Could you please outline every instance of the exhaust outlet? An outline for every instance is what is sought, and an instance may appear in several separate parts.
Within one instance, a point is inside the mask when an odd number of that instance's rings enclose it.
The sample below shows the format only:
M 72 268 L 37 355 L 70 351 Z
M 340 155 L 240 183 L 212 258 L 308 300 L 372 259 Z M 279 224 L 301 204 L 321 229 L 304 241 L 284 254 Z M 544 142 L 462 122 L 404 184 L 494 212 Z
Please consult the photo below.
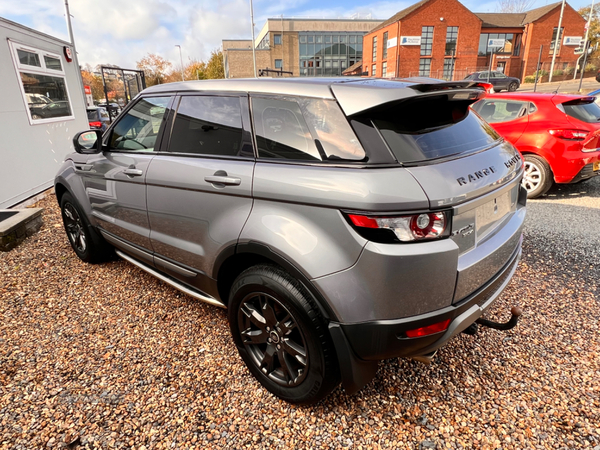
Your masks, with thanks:
M 428 365 L 431 364 L 437 352 L 437 350 L 435 350 L 435 351 L 426 355 L 424 355 L 412 356 L 411 359 L 421 362 Z

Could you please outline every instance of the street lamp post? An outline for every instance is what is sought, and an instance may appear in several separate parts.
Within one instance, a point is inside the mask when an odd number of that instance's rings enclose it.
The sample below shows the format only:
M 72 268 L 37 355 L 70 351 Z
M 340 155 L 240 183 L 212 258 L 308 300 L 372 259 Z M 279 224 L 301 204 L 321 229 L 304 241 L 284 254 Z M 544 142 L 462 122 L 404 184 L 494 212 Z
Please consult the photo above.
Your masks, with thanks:
M 181 69 L 181 73 L 182 81 L 185 81 L 184 74 L 184 70 L 182 56 L 181 46 L 180 45 L 176 45 L 174 46 L 179 48 L 180 57 Z
M 554 43 L 552 58 L 549 76 L 549 82 L 553 81 L 552 80 L 555 63 L 556 55 L 556 51 L 562 43 L 561 40 L 562 39 L 561 32 L 563 16 L 565 5 L 566 0 L 562 0 L 561 12 L 560 13 L 557 32 L 556 39 Z

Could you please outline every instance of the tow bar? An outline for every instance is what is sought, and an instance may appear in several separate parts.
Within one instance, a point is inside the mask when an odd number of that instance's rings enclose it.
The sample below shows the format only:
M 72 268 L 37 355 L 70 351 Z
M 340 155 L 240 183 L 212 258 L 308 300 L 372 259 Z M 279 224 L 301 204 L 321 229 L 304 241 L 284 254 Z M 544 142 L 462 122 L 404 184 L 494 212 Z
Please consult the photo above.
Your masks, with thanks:
M 501 323 L 495 322 L 481 318 L 477 319 L 475 323 L 472 324 L 463 331 L 463 333 L 471 335 L 475 335 L 478 329 L 478 325 L 484 326 L 486 327 L 503 331 L 509 330 L 515 327 L 518 323 L 519 318 L 522 314 L 522 309 L 514 305 L 511 309 L 511 317 L 507 323 Z

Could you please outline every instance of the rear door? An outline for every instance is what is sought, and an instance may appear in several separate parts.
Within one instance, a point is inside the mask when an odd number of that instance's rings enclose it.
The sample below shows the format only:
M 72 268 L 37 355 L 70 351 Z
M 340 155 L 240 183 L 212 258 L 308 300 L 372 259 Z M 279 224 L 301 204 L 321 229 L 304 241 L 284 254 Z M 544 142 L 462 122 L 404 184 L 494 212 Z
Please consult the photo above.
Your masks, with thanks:
M 154 156 L 155 147 L 164 127 L 164 119 L 171 97 L 165 96 L 140 98 L 130 110 L 122 116 L 108 134 L 104 134 L 103 143 L 104 151 L 89 158 L 87 164 L 77 167 L 78 173 L 82 176 L 95 221 L 100 228 L 126 241 L 147 251 L 151 251 L 149 223 L 146 208 L 146 193 L 145 180 L 149 164 Z
M 255 161 L 252 142 L 247 96 L 221 94 L 181 95 L 176 99 L 169 132 L 165 136 L 164 145 L 149 166 L 147 176 L 148 213 L 151 231 L 150 237 L 155 253 L 155 265 L 170 274 L 206 292 L 205 283 L 212 273 L 214 258 L 227 246 L 235 244 L 252 207 L 252 180 Z

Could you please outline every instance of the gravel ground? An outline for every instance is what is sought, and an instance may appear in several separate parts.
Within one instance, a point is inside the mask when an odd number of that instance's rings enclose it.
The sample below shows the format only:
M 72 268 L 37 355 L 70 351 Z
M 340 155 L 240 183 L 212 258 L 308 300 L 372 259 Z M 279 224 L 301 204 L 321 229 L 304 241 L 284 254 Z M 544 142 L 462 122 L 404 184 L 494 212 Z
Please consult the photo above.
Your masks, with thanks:
M 294 407 L 271 396 L 250 376 L 230 339 L 225 311 L 195 301 L 121 260 L 95 267 L 81 262 L 70 249 L 53 195 L 38 204 L 45 208 L 43 229 L 11 252 L 0 255 L 0 449 L 79 448 L 159 449 L 164 448 L 269 448 L 530 449 L 600 449 L 600 347 L 598 295 L 600 224 L 600 179 L 553 190 L 543 199 L 530 202 L 522 262 L 511 284 L 489 315 L 506 320 L 508 308 L 516 303 L 525 309 L 521 324 L 509 333 L 485 329 L 476 336 L 461 335 L 438 353 L 434 363 L 428 366 L 411 360 L 397 359 L 382 362 L 376 380 L 351 398 L 339 388 L 323 402 L 313 407 Z

